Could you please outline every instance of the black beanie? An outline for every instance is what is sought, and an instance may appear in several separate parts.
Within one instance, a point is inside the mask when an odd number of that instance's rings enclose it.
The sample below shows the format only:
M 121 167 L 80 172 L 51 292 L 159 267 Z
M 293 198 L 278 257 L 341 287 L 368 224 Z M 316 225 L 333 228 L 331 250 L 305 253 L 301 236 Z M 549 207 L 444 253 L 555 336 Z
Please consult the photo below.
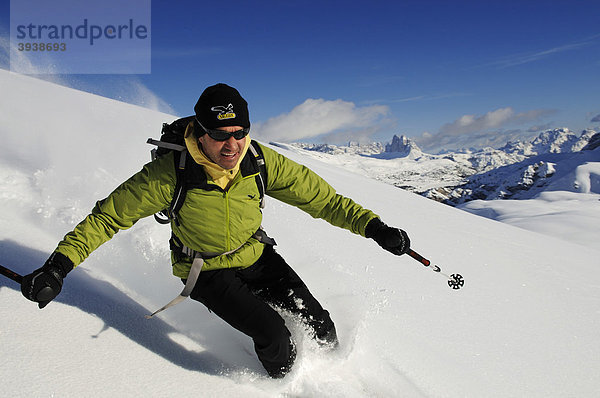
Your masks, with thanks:
M 204 90 L 194 108 L 197 119 L 206 129 L 214 129 L 219 127 L 232 126 L 240 126 L 246 129 L 250 127 L 248 104 L 236 89 L 225 84 L 219 83 Z

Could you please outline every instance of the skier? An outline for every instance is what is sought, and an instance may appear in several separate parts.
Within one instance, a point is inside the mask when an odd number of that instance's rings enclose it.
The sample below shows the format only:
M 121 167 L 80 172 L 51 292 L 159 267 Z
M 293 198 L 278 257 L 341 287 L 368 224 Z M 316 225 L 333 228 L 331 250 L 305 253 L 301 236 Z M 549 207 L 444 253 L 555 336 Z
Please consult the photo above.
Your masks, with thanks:
M 171 220 L 172 236 L 171 242 L 173 274 L 189 286 L 191 298 L 200 302 L 232 326 L 252 338 L 257 356 L 271 378 L 280 378 L 290 371 L 296 355 L 294 343 L 283 319 L 274 308 L 282 308 L 298 316 L 307 326 L 318 343 L 327 348 L 335 348 L 338 344 L 336 329 L 328 311 L 324 309 L 297 274 L 274 249 L 274 242 L 261 228 L 260 193 L 254 178 L 257 174 L 248 160 L 251 140 L 248 136 L 250 125 L 247 103 L 235 88 L 221 83 L 205 89 L 194 108 L 196 118 L 186 126 L 185 144 L 195 166 L 201 169 L 205 184 L 190 189 L 175 221 Z M 175 192 L 177 155 L 171 152 L 145 165 L 142 170 L 117 187 L 108 197 L 96 203 L 91 213 L 60 241 L 56 249 L 42 267 L 23 277 L 22 294 L 43 308 L 60 293 L 64 278 L 93 251 L 119 231 L 131 227 L 137 220 L 155 213 L 169 206 Z M 264 193 L 301 209 L 314 217 L 323 219 L 334 225 L 375 240 L 381 247 L 397 255 L 405 254 L 410 248 L 409 238 L 403 230 L 387 226 L 377 215 L 346 197 L 340 195 L 318 175 L 269 148 L 259 145 L 264 157 L 267 179 Z M 199 275 L 193 276 L 196 263 L 200 264 Z

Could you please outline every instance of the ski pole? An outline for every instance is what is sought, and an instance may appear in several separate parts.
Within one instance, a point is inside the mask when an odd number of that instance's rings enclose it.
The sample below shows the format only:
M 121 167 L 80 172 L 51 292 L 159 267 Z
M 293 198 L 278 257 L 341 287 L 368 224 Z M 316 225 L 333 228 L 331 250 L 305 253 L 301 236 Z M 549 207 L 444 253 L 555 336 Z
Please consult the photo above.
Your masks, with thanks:
M 1 265 L 0 266 L 0 274 L 20 284 L 21 284 L 23 277 L 19 274 Z
M 449 275 L 441 271 L 440 267 L 436 265 L 432 265 L 430 260 L 425 258 L 410 248 L 407 253 L 408 255 L 422 264 L 427 267 L 429 267 L 435 272 L 439 273 L 447 278 L 447 283 L 451 288 L 456 290 L 461 288 L 464 284 L 464 278 L 459 274 L 453 274 Z

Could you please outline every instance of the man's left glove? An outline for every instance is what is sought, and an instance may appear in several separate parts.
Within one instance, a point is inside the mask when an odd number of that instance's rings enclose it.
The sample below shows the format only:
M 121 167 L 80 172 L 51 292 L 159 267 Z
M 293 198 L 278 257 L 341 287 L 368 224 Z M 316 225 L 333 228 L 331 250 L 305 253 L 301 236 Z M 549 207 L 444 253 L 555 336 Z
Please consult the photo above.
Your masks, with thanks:
M 42 309 L 59 294 L 62 288 L 63 280 L 69 271 L 73 270 L 73 263 L 69 258 L 60 253 L 53 253 L 42 267 L 23 277 L 21 284 L 21 293 L 28 299 L 38 303 L 39 308 Z
M 374 240 L 384 249 L 396 255 L 401 255 L 406 253 L 410 248 L 410 240 L 406 232 L 397 228 L 389 227 L 378 218 L 374 218 L 367 224 L 365 232 L 366 237 Z

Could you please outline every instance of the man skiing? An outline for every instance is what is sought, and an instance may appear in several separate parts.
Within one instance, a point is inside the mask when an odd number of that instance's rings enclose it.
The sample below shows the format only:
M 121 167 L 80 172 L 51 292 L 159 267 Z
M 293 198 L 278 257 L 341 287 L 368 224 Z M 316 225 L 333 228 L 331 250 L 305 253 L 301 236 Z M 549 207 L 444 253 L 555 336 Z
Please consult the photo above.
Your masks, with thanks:
M 218 84 L 205 89 L 195 106 L 195 118 L 186 126 L 185 145 L 192 164 L 203 178 L 201 183 L 189 188 L 176 220 L 171 220 L 172 236 L 171 242 L 173 274 L 184 281 L 186 294 L 201 303 L 232 326 L 252 338 L 257 356 L 270 376 L 276 378 L 282 377 L 291 370 L 296 354 L 294 343 L 283 319 L 274 308 L 281 308 L 298 316 L 307 326 L 318 343 L 329 349 L 339 345 L 335 327 L 329 314 L 314 297 L 301 279 L 272 246 L 276 243 L 262 230 L 261 194 L 255 180 L 258 173 L 251 160 L 250 122 L 247 103 L 236 89 L 224 84 Z M 119 230 L 129 228 L 138 220 L 169 207 L 174 195 L 177 182 L 176 170 L 179 157 L 174 151 L 147 164 L 104 199 L 98 202 L 88 216 L 66 235 L 42 267 L 23 277 L 22 294 L 43 308 L 60 293 L 64 277 Z M 405 231 L 387 226 L 371 211 L 336 193 L 332 187 L 311 170 L 290 160 L 271 149 L 258 144 L 263 155 L 266 171 L 265 194 L 302 209 L 310 215 L 374 240 L 383 248 L 397 255 L 405 254 L 411 246 Z

